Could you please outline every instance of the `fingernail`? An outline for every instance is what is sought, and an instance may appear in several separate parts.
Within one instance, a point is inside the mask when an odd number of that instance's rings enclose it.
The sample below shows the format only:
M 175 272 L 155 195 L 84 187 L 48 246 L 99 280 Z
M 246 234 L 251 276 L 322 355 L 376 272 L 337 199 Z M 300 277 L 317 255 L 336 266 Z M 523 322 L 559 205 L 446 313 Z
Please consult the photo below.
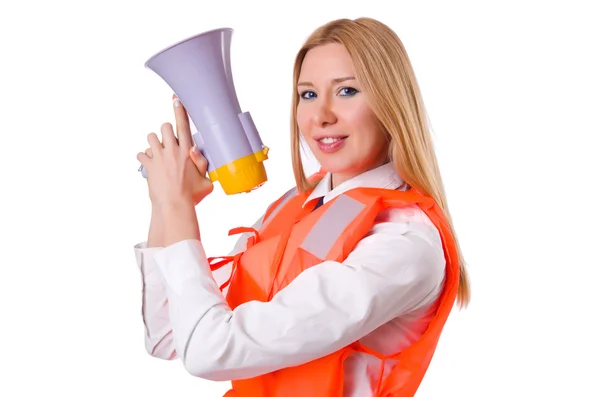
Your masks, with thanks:
M 176 95 L 174 93 L 173 95 L 173 103 L 175 107 L 179 107 L 180 105 L 180 101 Z

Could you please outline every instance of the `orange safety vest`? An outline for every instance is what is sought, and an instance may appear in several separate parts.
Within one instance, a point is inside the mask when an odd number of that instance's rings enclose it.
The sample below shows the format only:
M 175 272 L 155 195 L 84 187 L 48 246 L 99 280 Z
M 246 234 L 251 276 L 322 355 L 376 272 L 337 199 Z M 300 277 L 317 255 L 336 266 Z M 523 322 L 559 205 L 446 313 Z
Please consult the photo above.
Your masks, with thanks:
M 232 387 L 224 397 L 341 397 L 343 392 L 343 361 L 353 352 L 361 352 L 373 355 L 383 360 L 392 359 L 399 361 L 388 375 L 380 379 L 375 397 L 405 397 L 414 396 L 429 366 L 443 328 L 456 299 L 459 279 L 459 263 L 456 248 L 444 215 L 433 199 L 412 188 L 406 191 L 372 188 L 356 188 L 342 194 L 312 212 L 314 205 L 302 206 L 311 192 L 299 193 L 293 189 L 274 202 L 268 209 L 258 230 L 250 228 L 238 228 L 230 230 L 230 235 L 250 231 L 255 234 L 248 239 L 246 251 L 226 258 L 210 266 L 215 269 L 233 261 L 232 277 L 221 287 L 230 286 L 226 299 L 232 309 L 249 300 L 268 301 L 303 271 L 326 260 L 343 261 L 372 227 L 378 213 L 386 208 L 393 207 L 399 208 L 416 204 L 427 214 L 440 233 L 446 260 L 446 273 L 445 284 L 438 300 L 437 311 L 424 334 L 413 344 L 399 353 L 385 356 L 363 346 L 357 341 L 331 354 L 301 365 L 286 368 L 252 378 L 232 381 Z

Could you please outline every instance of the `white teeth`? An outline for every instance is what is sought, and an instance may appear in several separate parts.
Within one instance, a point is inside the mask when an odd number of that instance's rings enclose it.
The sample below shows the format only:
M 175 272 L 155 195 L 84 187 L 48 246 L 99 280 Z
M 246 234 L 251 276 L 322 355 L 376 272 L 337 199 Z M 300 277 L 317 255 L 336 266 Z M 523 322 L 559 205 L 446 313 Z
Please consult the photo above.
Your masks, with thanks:
M 326 144 L 328 144 L 341 140 L 341 138 L 332 138 L 328 137 L 320 140 L 318 141 Z

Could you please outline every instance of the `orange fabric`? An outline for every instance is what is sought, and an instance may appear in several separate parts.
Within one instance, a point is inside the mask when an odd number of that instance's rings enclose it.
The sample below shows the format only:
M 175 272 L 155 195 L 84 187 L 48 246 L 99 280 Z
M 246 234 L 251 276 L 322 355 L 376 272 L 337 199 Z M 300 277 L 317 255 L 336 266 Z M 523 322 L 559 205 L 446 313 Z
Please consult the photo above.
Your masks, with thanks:
M 384 189 L 358 188 L 344 194 L 364 204 L 365 208 L 360 213 L 345 229 L 325 259 L 343 261 L 354 247 L 371 228 L 378 213 L 385 208 L 406 206 L 416 204 L 428 215 L 440 232 L 447 262 L 445 285 L 439 300 L 437 311 L 424 335 L 415 343 L 400 353 L 384 356 L 363 347 L 358 341 L 329 355 L 295 367 L 287 368 L 250 379 L 232 381 L 232 388 L 225 397 L 341 397 L 343 392 L 343 362 L 352 352 L 360 351 L 385 359 L 398 359 L 398 363 L 387 377 L 380 379 L 378 391 L 374 395 L 378 397 L 409 397 L 415 394 L 423 378 L 431 360 L 444 325 L 453 306 L 457 294 L 459 270 L 456 248 L 442 212 L 432 199 L 413 189 L 406 192 Z M 300 247 L 305 237 L 320 217 L 337 198 L 311 212 L 312 206 L 301 208 L 309 193 L 299 194 L 288 200 L 273 218 L 268 220 L 248 243 L 246 252 L 228 259 L 234 261 L 234 268 L 227 300 L 232 309 L 249 300 L 268 301 L 303 271 L 318 264 L 322 261 Z

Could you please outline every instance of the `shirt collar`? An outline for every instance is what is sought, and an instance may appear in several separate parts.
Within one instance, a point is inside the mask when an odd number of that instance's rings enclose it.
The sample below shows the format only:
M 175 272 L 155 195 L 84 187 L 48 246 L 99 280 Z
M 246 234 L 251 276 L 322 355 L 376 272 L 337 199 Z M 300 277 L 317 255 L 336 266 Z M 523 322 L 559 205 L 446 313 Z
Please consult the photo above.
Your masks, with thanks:
M 331 173 L 327 173 L 321 181 L 317 185 L 306 200 L 304 204 L 321 197 L 324 197 L 323 203 L 326 203 L 341 194 L 345 192 L 358 187 L 374 188 L 393 189 L 391 190 L 402 188 L 404 191 L 408 186 L 397 173 L 392 162 L 388 163 L 360 174 L 342 183 L 334 189 L 331 189 Z

